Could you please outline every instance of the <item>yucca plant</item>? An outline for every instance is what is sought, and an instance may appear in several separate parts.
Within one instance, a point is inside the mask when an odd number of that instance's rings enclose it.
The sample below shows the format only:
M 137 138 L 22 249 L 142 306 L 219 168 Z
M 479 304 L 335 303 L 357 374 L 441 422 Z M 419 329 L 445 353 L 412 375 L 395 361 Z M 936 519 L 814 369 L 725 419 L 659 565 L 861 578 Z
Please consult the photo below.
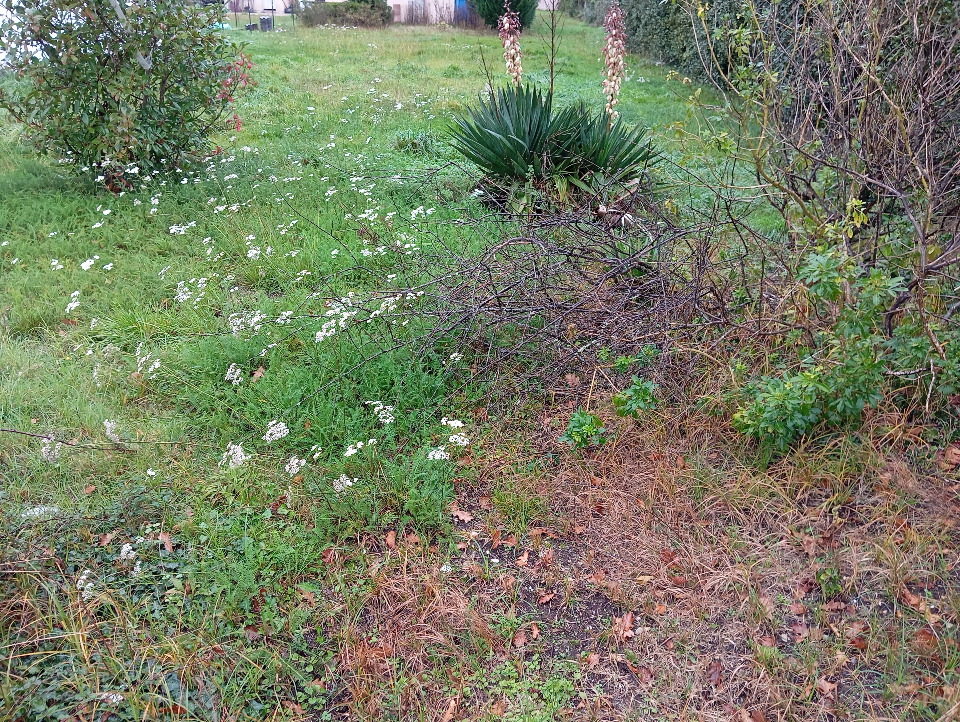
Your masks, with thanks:
M 527 178 L 530 174 L 541 175 L 549 138 L 556 132 L 552 115 L 552 98 L 526 86 L 510 86 L 498 90 L 487 99 L 481 99 L 477 107 L 467 109 L 465 114 L 455 117 L 451 135 L 454 146 L 467 158 L 476 164 L 489 176 L 504 180 L 519 180 Z
M 519 181 L 552 179 L 558 188 L 567 188 L 571 184 L 584 188 L 583 181 L 593 174 L 600 173 L 619 182 L 626 182 L 639 176 L 656 157 L 644 128 L 628 128 L 620 119 L 610 124 L 606 114 L 593 114 L 581 103 L 554 113 L 550 95 L 525 86 L 507 86 L 456 118 L 450 132 L 454 147 L 475 164 L 490 178 L 500 182 L 515 183 Z

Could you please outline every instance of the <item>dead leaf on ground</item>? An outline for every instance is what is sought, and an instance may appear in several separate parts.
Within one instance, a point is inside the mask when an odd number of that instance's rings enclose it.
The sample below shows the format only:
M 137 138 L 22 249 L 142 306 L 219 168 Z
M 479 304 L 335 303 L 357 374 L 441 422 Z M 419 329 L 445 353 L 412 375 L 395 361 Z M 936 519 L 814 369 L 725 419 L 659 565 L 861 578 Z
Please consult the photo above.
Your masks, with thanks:
M 468 511 L 460 509 L 456 502 L 450 504 L 450 512 L 453 517 L 462 522 L 466 523 L 473 520 L 473 515 Z
M 631 669 L 642 684 L 649 684 L 653 679 L 653 673 L 648 667 L 644 666 L 635 667 L 631 666 Z
M 515 634 L 513 638 L 513 646 L 517 648 L 522 648 L 527 642 L 527 637 L 526 633 L 523 629 L 519 629 Z
M 823 696 L 828 698 L 835 699 L 838 683 L 831 682 L 824 677 L 822 677 L 817 680 L 816 687 L 817 691 Z
M 478 498 L 478 505 L 480 509 L 485 510 L 489 510 L 492 508 L 491 499 L 489 496 L 482 496 Z
M 507 538 L 503 540 L 502 544 L 506 547 L 516 548 L 518 541 L 514 534 L 510 534 Z
M 770 635 L 766 635 L 758 638 L 758 642 L 761 646 L 768 647 L 776 647 L 776 641 L 774 637 Z
M 595 653 L 588 654 L 586 659 L 587 663 L 589 669 L 594 669 L 599 665 L 600 659 L 599 654 Z
M 531 632 L 530 637 L 535 640 L 540 637 L 540 630 L 538 625 L 535 622 L 531 624 Z
M 173 553 L 173 547 L 171 538 L 168 532 L 160 532 L 159 537 L 160 541 L 163 543 L 165 550 L 169 553 Z
M 397 533 L 395 530 L 389 530 L 385 537 L 385 541 L 387 548 L 394 551 L 397 547 L 396 541 Z
M 87 485 L 83 490 L 84 495 L 88 495 L 92 493 L 98 488 L 94 485 Z
M 789 611 L 797 616 L 801 616 L 805 614 L 809 609 L 803 604 L 799 602 L 792 602 L 788 607 Z
M 103 547 L 108 545 L 113 538 L 117 534 L 117 530 L 102 534 L 99 537 L 99 546 Z
M 772 618 L 775 608 L 773 600 L 767 595 L 763 594 L 758 597 L 758 601 L 762 609 L 765 611 L 768 618 Z
M 529 557 L 529 551 L 525 550 L 515 561 L 516 566 L 521 567 L 526 567 L 528 563 Z
M 555 597 L 555 593 L 551 592 L 542 594 L 538 599 L 539 604 L 547 604 Z
M 248 641 L 256 641 L 261 638 L 262 634 L 256 626 L 249 625 L 244 628 L 244 634 Z
M 263 377 L 265 373 L 265 369 L 263 366 L 259 366 L 252 375 L 252 382 L 255 382 Z
M 960 465 L 960 445 L 956 444 L 951 444 L 940 453 L 939 458 L 940 466 L 945 470 L 951 470 Z
M 442 718 L 442 722 L 450 722 L 452 721 L 456 712 L 457 706 L 457 702 L 456 698 L 449 699 L 449 701 L 446 709 L 444 713 Z
M 501 531 L 498 529 L 494 529 L 491 533 L 491 549 L 495 550 L 500 547 L 501 543 Z
M 505 700 L 499 700 L 491 705 L 489 711 L 495 717 L 501 717 L 505 715 L 507 707 L 507 704 Z
M 722 687 L 723 681 L 723 664 L 718 660 L 714 660 L 709 665 L 707 669 L 707 675 L 709 683 L 718 689 Z
M 331 547 L 324 550 L 321 554 L 321 558 L 324 563 L 329 564 L 333 562 L 335 549 Z
M 614 617 L 611 632 L 612 636 L 619 642 L 623 642 L 635 636 L 635 632 L 633 631 L 634 615 L 631 610 L 622 616 L 624 617 Z

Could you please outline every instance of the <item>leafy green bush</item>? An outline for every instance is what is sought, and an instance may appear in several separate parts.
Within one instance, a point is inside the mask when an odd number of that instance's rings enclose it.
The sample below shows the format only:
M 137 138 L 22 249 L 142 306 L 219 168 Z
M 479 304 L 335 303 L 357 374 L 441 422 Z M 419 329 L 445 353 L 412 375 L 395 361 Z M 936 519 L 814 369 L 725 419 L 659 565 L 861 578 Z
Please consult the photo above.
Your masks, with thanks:
M 568 426 L 559 440 L 576 448 L 581 449 L 591 445 L 596 446 L 603 445 L 606 441 L 606 430 L 598 417 L 579 408 L 571 417 Z
M 650 143 L 644 140 L 646 128 L 631 129 L 619 120 L 610 125 L 605 114 L 591 114 L 582 104 L 571 106 L 559 112 L 553 110 L 552 96 L 530 87 L 512 85 L 501 89 L 455 118 L 451 133 L 454 147 L 483 170 L 487 176 L 500 181 L 514 182 L 532 179 L 565 179 L 579 181 L 591 174 L 601 172 L 622 181 L 638 177 L 655 156 Z
M 521 28 L 527 28 L 531 26 L 534 20 L 537 7 L 537 0 L 472 0 L 472 4 L 478 15 L 491 27 L 496 28 L 500 17 L 504 14 L 509 3 L 509 8 L 517 13 L 520 20 Z
M 657 405 L 656 394 L 658 388 L 657 384 L 649 380 L 642 380 L 633 375 L 631 385 L 614 395 L 613 400 L 618 413 L 622 416 L 628 416 L 638 417 L 642 412 L 655 409 Z
M 0 30 L 0 52 L 14 72 L 16 80 L 0 90 L 0 105 L 25 126 L 28 137 L 38 148 L 83 169 L 94 169 L 110 180 L 136 165 L 138 173 L 178 164 L 191 154 L 204 151 L 210 134 L 224 127 L 224 116 L 232 110 L 235 94 L 249 83 L 250 61 L 214 26 L 223 18 L 222 6 L 201 7 L 175 0 L 157 0 L 119 4 L 106 0 L 9 0 L 6 5 L 8 15 Z M 239 128 L 240 119 L 234 112 L 230 124 Z
M 383 0 L 349 0 L 345 2 L 314 2 L 301 12 L 300 16 L 304 24 L 309 27 L 314 27 L 328 24 L 367 27 L 381 27 L 393 23 L 393 11 L 390 5 Z
M 860 271 L 840 248 L 828 248 L 809 255 L 798 270 L 798 278 L 804 282 L 810 301 L 819 315 L 831 321 L 816 334 L 816 353 L 807 353 L 799 371 L 763 376 L 748 383 L 743 392 L 743 404 L 734 417 L 734 425 L 769 448 L 784 452 L 792 443 L 822 426 L 837 427 L 858 421 L 866 408 L 876 406 L 886 394 L 902 390 L 917 394 L 916 374 L 932 364 L 935 371 L 926 394 L 945 396 L 956 393 L 960 379 L 960 354 L 956 349 L 957 331 L 939 330 L 945 355 L 935 355 L 928 335 L 923 332 L 922 325 L 903 322 L 891 338 L 884 333 L 882 309 L 905 288 L 904 279 L 876 266 L 868 272 Z

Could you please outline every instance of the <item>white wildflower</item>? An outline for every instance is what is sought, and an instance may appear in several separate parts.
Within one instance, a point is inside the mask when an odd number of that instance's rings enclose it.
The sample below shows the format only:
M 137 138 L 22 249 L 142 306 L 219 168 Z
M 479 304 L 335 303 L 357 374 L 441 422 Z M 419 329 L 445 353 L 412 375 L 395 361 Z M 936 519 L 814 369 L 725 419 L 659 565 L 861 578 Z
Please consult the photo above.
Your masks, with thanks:
M 468 437 L 462 434 L 454 434 L 449 437 L 449 442 L 454 445 L 464 447 L 470 444 L 470 441 Z
M 121 439 L 117 432 L 117 422 L 112 420 L 105 420 L 103 424 L 105 428 L 105 434 L 107 438 L 116 443 L 120 443 Z
M 341 493 L 348 487 L 352 486 L 359 481 L 357 478 L 351 479 L 344 473 L 340 477 L 332 482 L 332 486 L 337 493 Z
M 79 300 L 80 291 L 76 289 L 71 295 L 71 300 L 65 308 L 65 313 L 69 314 L 80 305 Z
M 289 429 L 284 422 L 277 420 L 271 420 L 268 425 L 265 433 L 261 439 L 270 443 L 285 437 L 289 434 Z
M 232 362 L 226 373 L 224 380 L 229 382 L 233 385 L 236 386 L 240 384 L 242 380 L 242 371 L 241 367 Z
M 441 422 L 442 425 L 445 425 L 453 429 L 460 428 L 464 428 L 464 422 L 454 419 L 450 419 L 446 417 L 442 417 Z
M 122 545 L 118 558 L 119 561 L 132 561 L 136 557 L 137 553 L 132 544 L 128 542 Z
M 450 460 L 450 455 L 447 451 L 445 446 L 440 446 L 430 451 L 426 457 L 430 460 Z
M 307 463 L 305 459 L 299 458 L 294 455 L 288 461 L 285 467 L 286 472 L 292 477 L 297 475 Z
M 230 443 L 224 453 L 218 466 L 221 468 L 226 466 L 230 469 L 241 467 L 251 457 L 247 454 L 245 454 L 241 444 L 236 444 Z
M 44 442 L 44 444 L 41 450 L 41 454 L 44 460 L 50 463 L 54 463 L 57 461 L 62 445 L 60 442 L 54 442 L 53 437 L 48 437 Z

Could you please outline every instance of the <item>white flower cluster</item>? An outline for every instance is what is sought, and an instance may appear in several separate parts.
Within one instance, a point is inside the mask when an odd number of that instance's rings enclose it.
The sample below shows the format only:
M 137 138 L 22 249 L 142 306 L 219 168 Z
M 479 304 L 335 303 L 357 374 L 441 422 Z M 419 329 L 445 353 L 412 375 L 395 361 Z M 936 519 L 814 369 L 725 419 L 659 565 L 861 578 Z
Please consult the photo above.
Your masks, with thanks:
M 266 442 L 271 443 L 285 437 L 289 434 L 289 429 L 285 423 L 279 420 L 271 420 L 268 425 L 265 433 L 262 438 Z
M 243 371 L 241 367 L 234 363 L 231 363 L 225 375 L 224 380 L 235 386 L 239 385 L 242 381 Z
M 45 439 L 41 452 L 42 458 L 49 463 L 55 463 L 58 459 L 62 446 L 61 442 L 55 442 L 52 436 Z
M 122 545 L 118 558 L 119 561 L 131 561 L 135 559 L 137 553 L 132 544 L 128 542 Z
M 112 420 L 104 420 L 103 424 L 105 429 L 105 434 L 107 438 L 115 443 L 121 443 L 121 439 L 117 431 L 117 422 Z
M 454 419 L 450 419 L 447 417 L 442 417 L 440 424 L 447 426 L 452 429 L 463 428 L 464 426 L 464 422 Z
M 259 331 L 266 316 L 258 311 L 250 311 L 243 313 L 235 313 L 230 315 L 227 321 L 233 335 L 239 339 L 242 331 L 247 330 L 254 332 Z
M 89 601 L 94 595 L 94 582 L 89 580 L 89 578 L 93 572 L 89 569 L 84 569 L 81 573 L 77 580 L 76 585 L 77 590 L 81 592 L 81 598 L 85 601 Z
M 46 506 L 40 505 L 24 510 L 21 514 L 21 518 L 27 519 L 30 518 L 38 518 L 54 516 L 60 512 L 59 506 Z
M 366 404 L 373 407 L 373 411 L 377 414 L 378 418 L 383 425 L 388 425 L 394 422 L 395 418 L 393 414 L 394 408 L 392 405 L 385 405 L 378 401 L 367 401 Z
M 324 314 L 329 320 L 325 321 L 320 330 L 316 334 L 315 341 L 318 343 L 336 334 L 338 328 L 345 329 L 348 321 L 359 313 L 360 309 L 353 308 L 354 300 L 354 293 L 350 292 L 347 296 L 340 299 L 336 302 L 331 302 L 330 308 Z
M 333 481 L 332 485 L 335 492 L 341 493 L 351 486 L 359 482 L 359 478 L 349 478 L 346 474 L 342 474 L 339 478 Z
M 305 459 L 299 458 L 294 455 L 288 461 L 285 467 L 285 471 L 292 477 L 297 475 L 304 467 L 307 463 Z
M 251 457 L 243 451 L 242 444 L 236 444 L 230 443 L 222 456 L 221 460 L 218 465 L 222 469 L 225 465 L 230 469 L 241 467 Z
M 430 451 L 427 456 L 428 460 L 450 460 L 450 455 L 445 446 L 440 446 Z
M 350 457 L 358 453 L 365 446 L 369 447 L 373 446 L 377 443 L 377 439 L 371 437 L 367 442 L 359 441 L 349 445 L 344 453 L 344 457 Z
M 137 360 L 137 372 L 143 374 L 146 378 L 150 379 L 154 378 L 161 364 L 159 359 L 153 360 L 147 367 L 147 362 L 151 360 L 152 354 L 141 355 L 142 353 L 143 341 L 138 346 L 135 352 Z
M 76 289 L 71 295 L 71 301 L 66 305 L 64 313 L 69 314 L 80 305 L 79 300 L 80 291 Z
M 471 443 L 469 439 L 466 435 L 460 434 L 454 434 L 449 436 L 449 442 L 454 445 L 463 447 L 467 446 Z

